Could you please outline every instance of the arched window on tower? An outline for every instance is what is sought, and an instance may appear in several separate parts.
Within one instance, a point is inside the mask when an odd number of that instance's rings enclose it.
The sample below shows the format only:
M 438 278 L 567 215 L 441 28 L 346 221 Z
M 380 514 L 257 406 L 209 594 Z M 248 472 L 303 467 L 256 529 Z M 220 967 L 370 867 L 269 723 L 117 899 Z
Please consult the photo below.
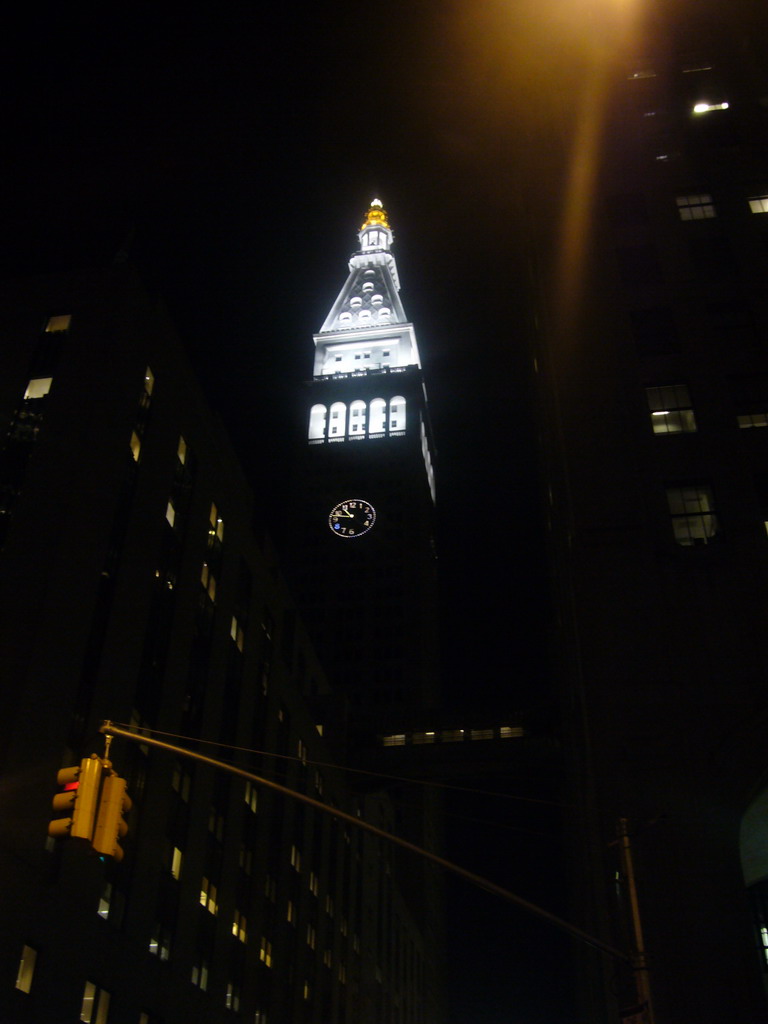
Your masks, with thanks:
M 336 402 L 331 406 L 330 413 L 330 423 L 328 435 L 329 440 L 336 440 L 340 441 L 345 439 L 346 431 L 346 404 L 341 402 Z
M 380 398 L 374 398 L 370 404 L 369 431 L 369 436 L 384 436 L 386 428 L 386 402 Z
M 324 440 L 326 431 L 326 416 L 327 410 L 325 406 L 321 404 L 316 404 L 311 408 L 309 422 L 309 430 L 308 437 L 310 441 L 320 441 Z
M 391 433 L 405 433 L 405 419 L 406 403 L 404 397 L 399 395 L 394 397 L 390 400 L 389 407 L 388 431 Z
M 364 437 L 366 430 L 366 403 L 361 400 L 354 400 L 350 406 L 350 424 L 349 431 L 350 437 Z

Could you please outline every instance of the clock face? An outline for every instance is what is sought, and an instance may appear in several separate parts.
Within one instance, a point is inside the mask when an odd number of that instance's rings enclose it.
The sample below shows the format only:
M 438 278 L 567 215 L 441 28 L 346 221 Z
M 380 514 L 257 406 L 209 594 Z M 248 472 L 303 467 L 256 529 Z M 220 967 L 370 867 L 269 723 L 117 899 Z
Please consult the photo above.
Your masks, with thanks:
M 336 536 L 347 539 L 360 537 L 368 532 L 375 523 L 376 515 L 374 508 L 369 502 L 359 498 L 346 500 L 339 503 L 331 510 L 328 520 L 329 527 Z

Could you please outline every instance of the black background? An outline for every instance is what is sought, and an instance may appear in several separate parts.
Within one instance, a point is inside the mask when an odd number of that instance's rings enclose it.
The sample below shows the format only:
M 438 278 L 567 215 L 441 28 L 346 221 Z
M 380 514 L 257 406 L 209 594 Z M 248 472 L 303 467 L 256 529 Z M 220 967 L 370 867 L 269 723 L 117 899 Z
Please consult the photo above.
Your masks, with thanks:
M 405 310 L 416 326 L 437 442 L 437 477 L 446 713 L 487 704 L 490 720 L 525 708 L 537 723 L 549 722 L 551 705 L 544 651 L 548 611 L 536 469 L 530 359 L 524 344 L 525 264 L 516 230 L 516 170 L 526 147 L 517 120 L 528 86 L 520 63 L 523 4 L 511 11 L 493 2 L 469 12 L 459 4 L 400 0 L 384 5 L 340 2 L 307 7 L 226 5 L 214 14 L 114 8 L 99 15 L 63 6 L 6 36 L 3 97 L 2 273 L 11 276 L 111 261 L 122 248 L 164 298 L 264 505 L 286 484 L 302 380 L 312 373 L 312 340 L 342 285 L 365 210 L 374 194 L 382 198 L 393 228 Z M 451 1022 L 571 1022 L 563 941 L 555 931 L 486 894 L 448 881 Z M 554 911 L 564 913 L 554 784 L 543 784 L 514 763 L 473 788 L 510 791 L 526 800 L 451 791 L 448 795 L 450 854 L 468 867 Z

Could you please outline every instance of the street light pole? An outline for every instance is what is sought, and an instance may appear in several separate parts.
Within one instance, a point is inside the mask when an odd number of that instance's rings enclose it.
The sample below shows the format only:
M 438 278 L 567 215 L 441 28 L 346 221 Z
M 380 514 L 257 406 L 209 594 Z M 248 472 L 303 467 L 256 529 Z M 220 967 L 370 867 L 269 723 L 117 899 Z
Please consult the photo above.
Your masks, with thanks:
M 281 794 L 309 805 L 320 811 L 412 852 L 463 878 L 482 889 L 510 902 L 544 920 L 614 959 L 632 965 L 632 958 L 626 954 L 553 914 L 489 880 L 466 869 L 428 850 L 368 823 L 362 819 L 254 773 L 174 744 L 152 738 L 141 732 L 130 731 L 105 720 L 98 730 L 108 738 L 118 736 L 132 742 L 165 750 L 249 780 Z
M 654 1024 L 655 1020 L 651 998 L 650 983 L 643 936 L 628 828 L 628 820 L 620 817 L 617 830 L 623 872 L 627 885 L 634 942 L 632 961 L 636 988 L 637 1000 L 644 1024 Z

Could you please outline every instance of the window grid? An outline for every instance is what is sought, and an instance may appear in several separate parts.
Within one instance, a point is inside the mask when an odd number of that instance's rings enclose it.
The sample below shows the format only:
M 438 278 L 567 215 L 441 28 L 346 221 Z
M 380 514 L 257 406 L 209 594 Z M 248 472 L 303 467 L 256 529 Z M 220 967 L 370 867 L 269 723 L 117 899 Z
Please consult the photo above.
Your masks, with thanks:
M 23 945 L 15 986 L 17 989 L 25 993 L 30 993 L 35 968 L 37 952 L 31 947 Z
M 696 424 L 688 387 L 684 385 L 646 387 L 647 402 L 651 415 L 651 424 L 654 434 L 692 433 L 696 431 Z
M 756 427 L 764 427 L 768 426 L 768 411 L 756 413 L 746 414 L 738 414 L 737 419 L 738 425 L 740 429 L 746 429 Z
M 687 485 L 667 488 L 667 498 L 672 521 L 674 535 L 676 543 L 682 546 L 700 546 L 713 542 L 719 533 L 719 522 L 714 510 L 714 505 L 711 488 L 704 485 Z
M 711 219 L 716 217 L 716 211 L 710 194 L 692 194 L 683 196 L 678 196 L 676 200 L 680 219 L 684 221 Z

